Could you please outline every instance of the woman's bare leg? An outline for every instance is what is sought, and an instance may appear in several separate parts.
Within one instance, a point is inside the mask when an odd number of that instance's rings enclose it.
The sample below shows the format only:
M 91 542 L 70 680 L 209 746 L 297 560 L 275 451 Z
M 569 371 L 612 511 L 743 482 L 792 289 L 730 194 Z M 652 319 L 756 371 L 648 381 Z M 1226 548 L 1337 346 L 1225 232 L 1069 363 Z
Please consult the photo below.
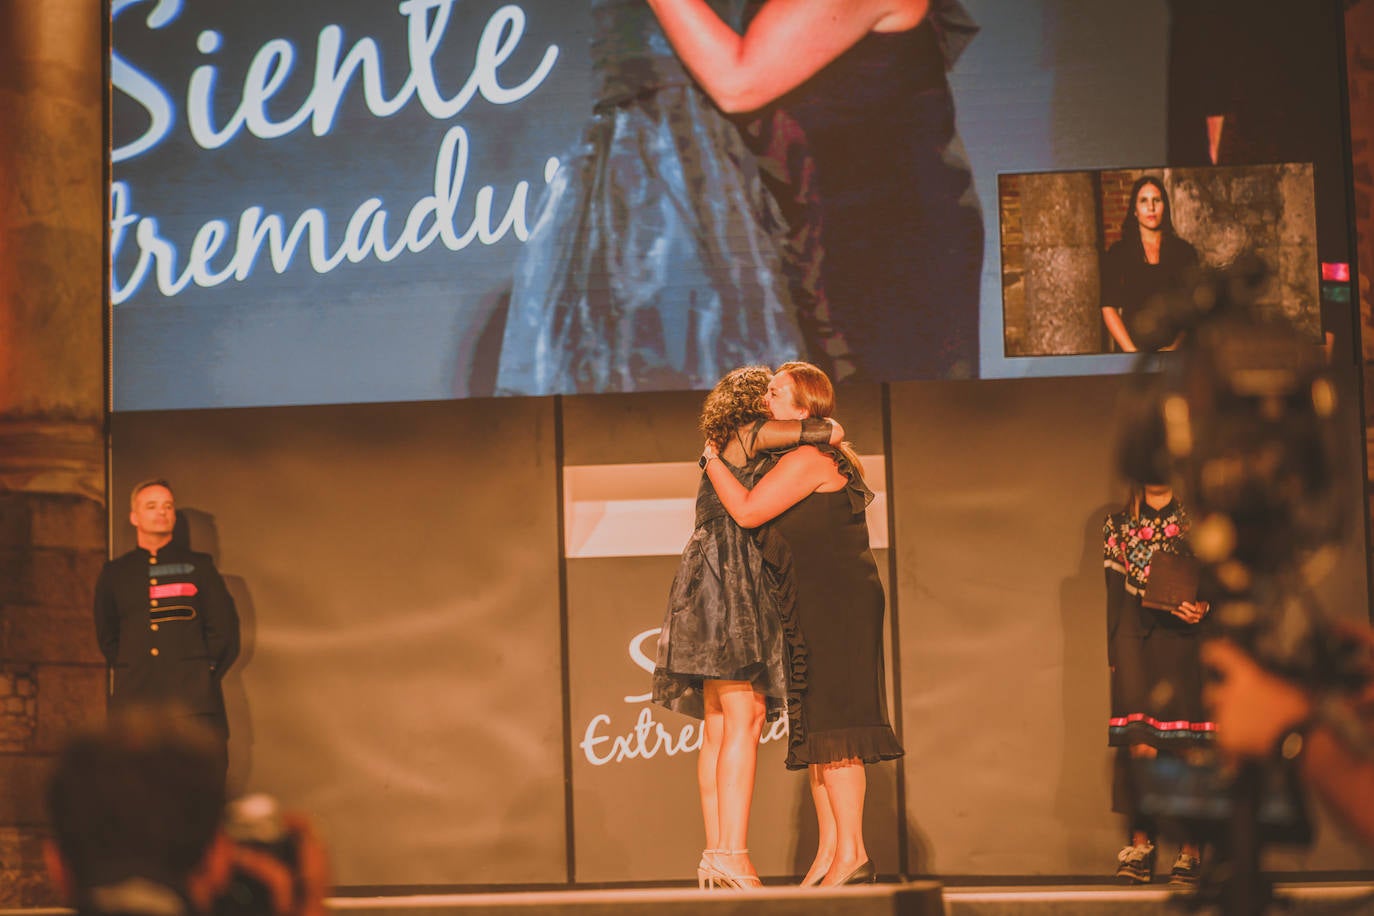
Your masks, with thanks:
M 698 759 L 697 774 L 702 814 L 705 831 L 705 849 L 716 849 L 719 845 L 719 811 L 716 778 L 719 755 L 724 728 L 724 714 L 715 691 L 705 689 L 706 681 L 703 685 L 705 707 L 702 739 Z
M 817 817 L 818 833 L 818 842 L 816 855 L 804 879 L 803 884 L 817 883 L 828 871 L 835 855 L 836 845 L 836 824 L 829 797 L 823 778 L 821 765 L 812 764 L 808 768 L 808 780 Z
M 719 829 L 715 848 L 726 851 L 748 849 L 748 824 L 753 793 L 759 741 L 766 714 L 765 700 L 749 682 L 709 680 L 705 682 L 708 698 L 713 692 L 723 715 L 723 728 L 716 768 L 716 783 Z M 733 855 L 724 854 L 717 856 L 722 865 L 735 875 L 757 875 L 746 852 Z
M 868 859 L 863 839 L 863 809 L 866 790 L 866 773 L 862 760 L 854 759 L 822 765 L 822 778 L 835 822 L 836 838 L 835 854 L 822 885 L 836 884 Z

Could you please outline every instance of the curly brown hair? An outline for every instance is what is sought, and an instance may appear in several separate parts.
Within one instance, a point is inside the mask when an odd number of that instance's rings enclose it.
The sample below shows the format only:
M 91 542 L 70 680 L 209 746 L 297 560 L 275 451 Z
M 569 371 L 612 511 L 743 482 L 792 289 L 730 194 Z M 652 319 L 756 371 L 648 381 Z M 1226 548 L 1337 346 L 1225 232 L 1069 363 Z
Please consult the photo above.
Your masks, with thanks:
M 718 449 L 723 448 L 731 435 L 742 426 L 770 416 L 763 400 L 773 373 L 768 367 L 750 366 L 733 370 L 718 382 L 704 400 L 699 425 L 704 437 Z

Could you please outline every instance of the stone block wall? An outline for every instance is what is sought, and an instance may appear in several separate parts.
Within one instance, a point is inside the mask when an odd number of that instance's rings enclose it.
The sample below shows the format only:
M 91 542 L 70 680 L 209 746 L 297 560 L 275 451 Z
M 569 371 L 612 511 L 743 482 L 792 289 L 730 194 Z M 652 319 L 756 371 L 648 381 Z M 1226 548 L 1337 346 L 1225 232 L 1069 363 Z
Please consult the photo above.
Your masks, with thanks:
M 102 721 L 105 713 L 105 664 L 96 647 L 91 612 L 93 585 L 105 553 L 105 513 L 102 505 L 82 495 L 0 492 L 0 784 L 6 788 L 0 795 L 0 906 L 50 905 L 57 902 L 42 872 L 41 843 L 44 834 L 43 785 L 54 754 L 73 729 Z

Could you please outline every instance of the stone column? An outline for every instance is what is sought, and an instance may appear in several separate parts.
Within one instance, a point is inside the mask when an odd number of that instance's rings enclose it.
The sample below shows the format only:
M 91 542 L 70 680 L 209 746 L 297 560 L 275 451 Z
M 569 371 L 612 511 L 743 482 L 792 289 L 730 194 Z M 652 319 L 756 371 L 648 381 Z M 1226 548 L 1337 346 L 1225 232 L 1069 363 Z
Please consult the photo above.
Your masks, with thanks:
M 40 843 L 43 828 L 42 787 L 55 750 L 73 727 L 103 718 L 105 669 L 94 643 L 90 607 L 92 586 L 105 552 L 103 342 L 106 282 L 102 38 L 105 5 L 99 0 L 46 0 L 0 4 L 0 787 L 0 907 L 45 905 L 57 902 L 42 873 Z
M 1024 243 L 1025 323 L 1025 353 L 1016 355 L 1036 355 L 1090 353 L 1101 351 L 1102 328 L 1099 283 L 1098 218 L 1092 176 L 1082 172 L 1023 175 L 1021 186 L 1021 208 Z
M 1371 292 L 1374 288 L 1374 2 L 1363 0 L 1350 6 L 1345 12 L 1345 25 L 1350 135 L 1352 151 L 1352 173 L 1355 193 L 1353 218 L 1356 224 L 1358 240 L 1351 259 L 1358 275 L 1359 287 L 1357 291 L 1362 336 L 1366 451 L 1370 520 L 1374 524 L 1374 296 Z M 1374 544 L 1370 544 L 1370 574 L 1374 576 Z

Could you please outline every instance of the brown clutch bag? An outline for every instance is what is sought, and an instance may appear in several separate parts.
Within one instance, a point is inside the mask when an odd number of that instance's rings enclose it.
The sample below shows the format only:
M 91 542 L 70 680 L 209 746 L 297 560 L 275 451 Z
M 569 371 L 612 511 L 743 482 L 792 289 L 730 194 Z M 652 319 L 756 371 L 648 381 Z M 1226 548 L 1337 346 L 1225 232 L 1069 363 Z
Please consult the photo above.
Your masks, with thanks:
M 1141 603 L 1147 607 L 1171 612 L 1184 602 L 1196 601 L 1201 567 L 1196 558 L 1158 551 L 1151 557 L 1149 576 Z

